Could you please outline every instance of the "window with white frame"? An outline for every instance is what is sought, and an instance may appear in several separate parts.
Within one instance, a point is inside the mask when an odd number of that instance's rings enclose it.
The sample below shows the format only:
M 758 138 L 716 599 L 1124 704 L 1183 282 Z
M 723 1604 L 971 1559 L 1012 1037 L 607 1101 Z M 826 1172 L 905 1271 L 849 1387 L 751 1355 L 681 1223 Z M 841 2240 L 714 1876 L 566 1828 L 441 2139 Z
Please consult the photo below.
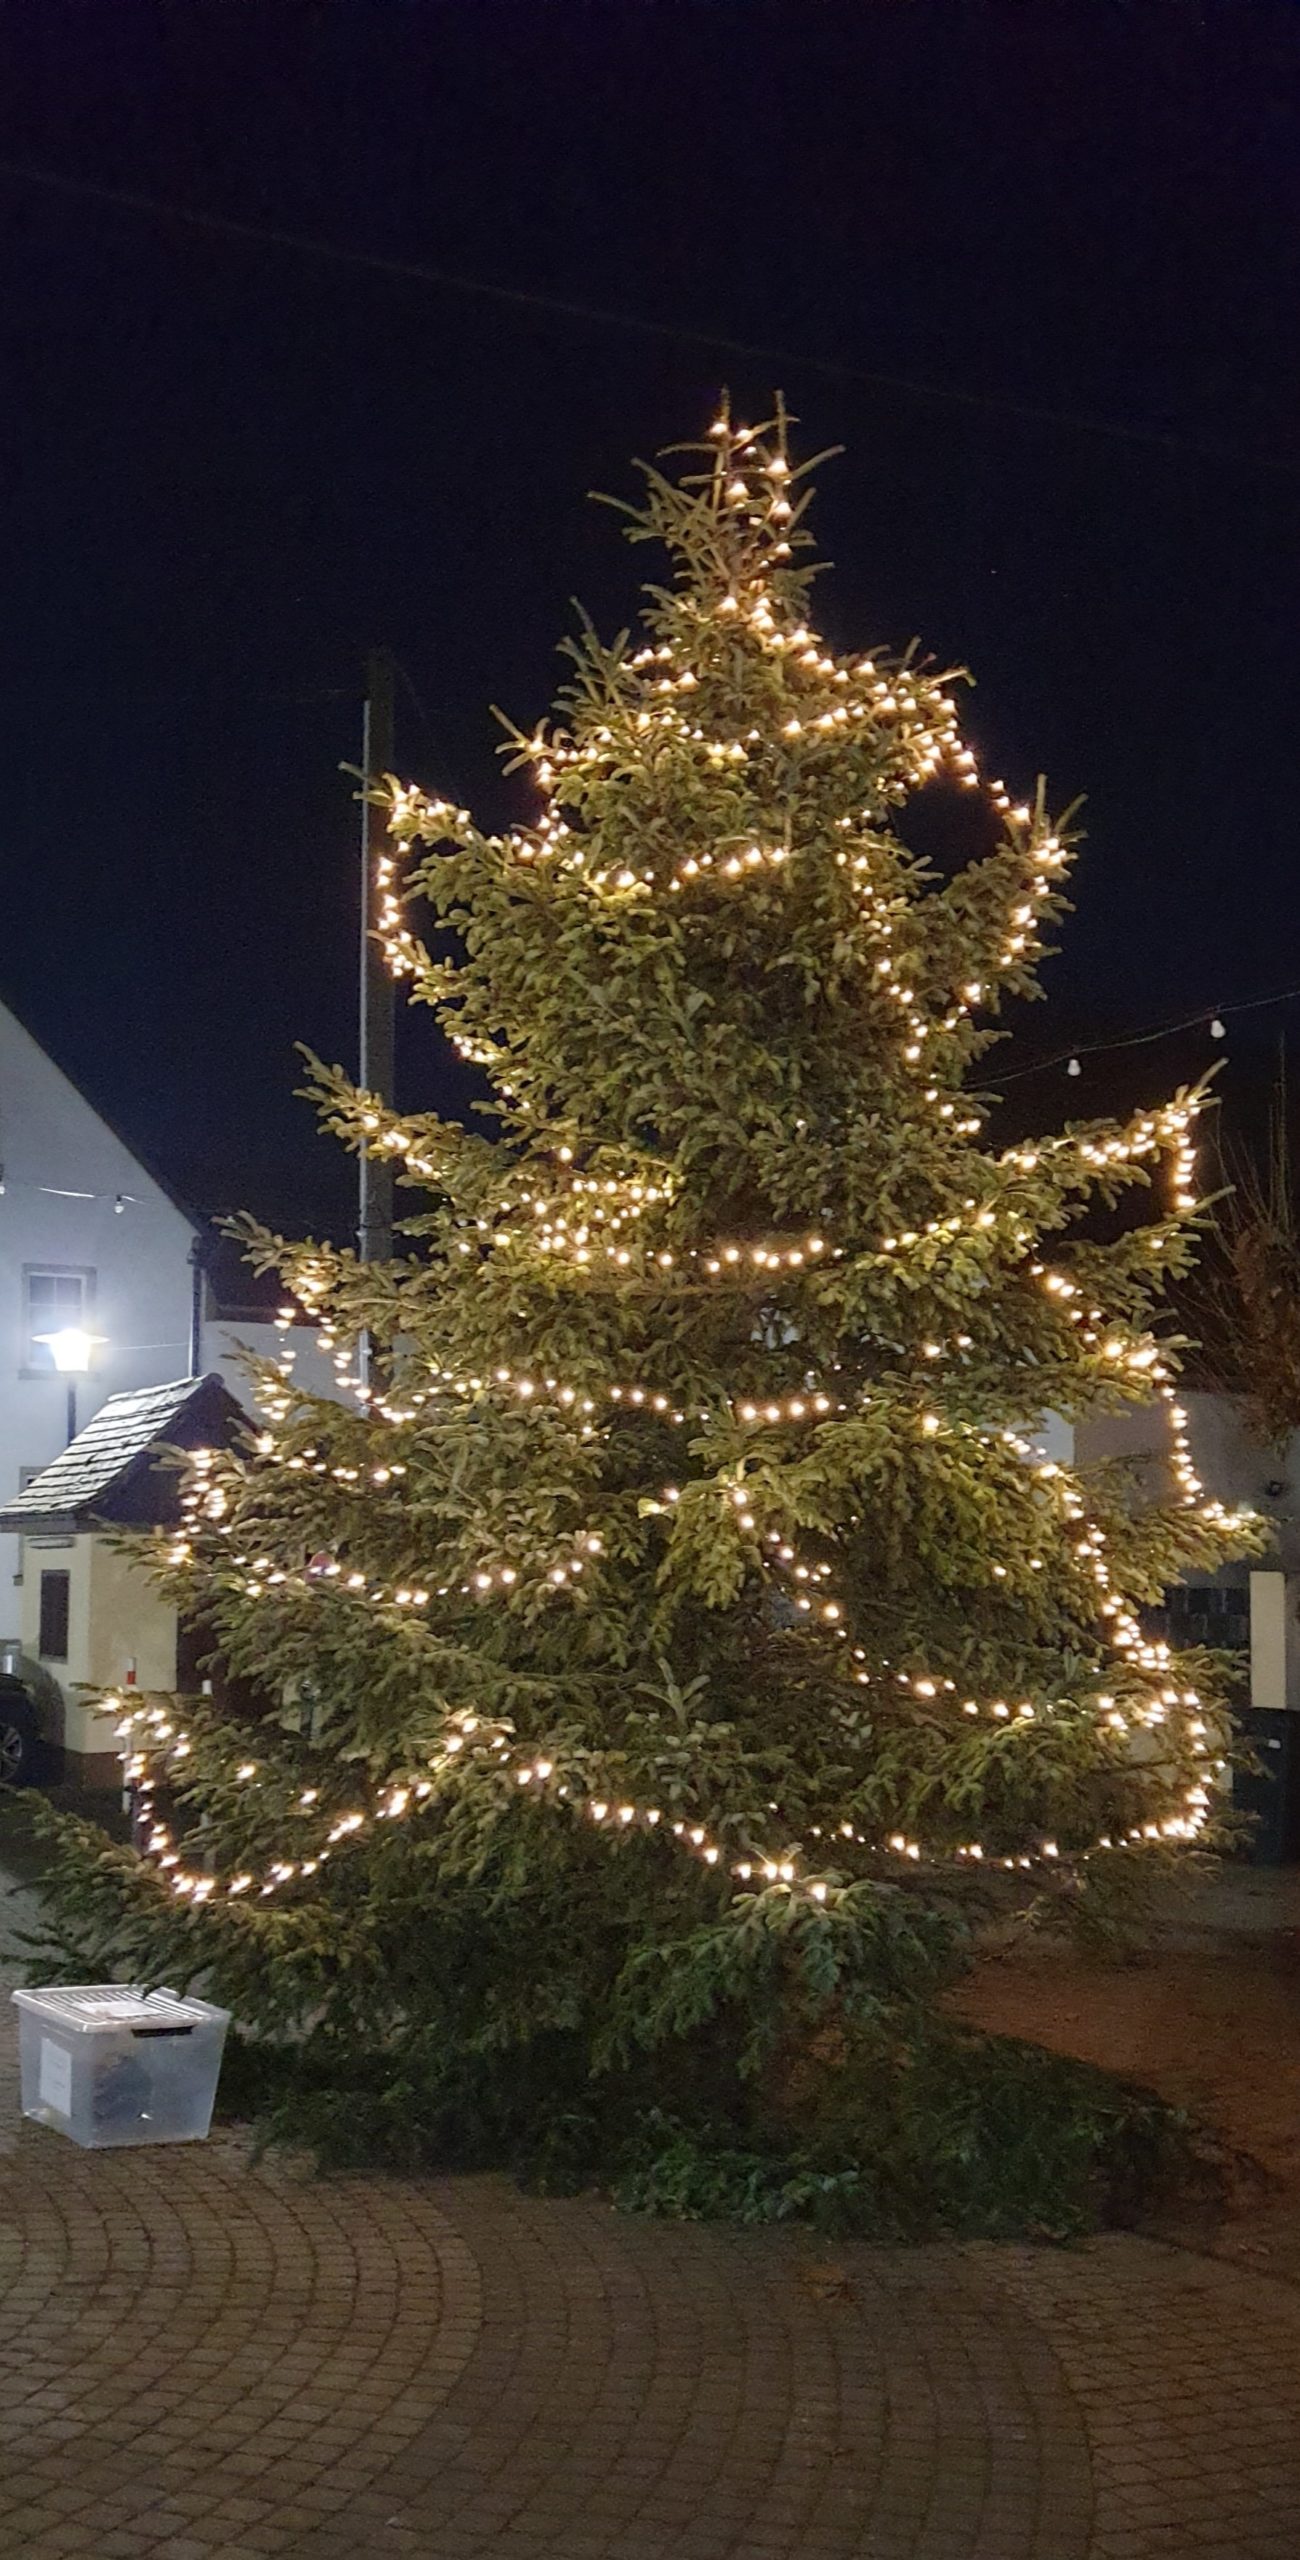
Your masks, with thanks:
M 23 1271 L 22 1371 L 27 1374 L 41 1374 L 54 1371 L 56 1364 L 49 1340 L 42 1338 L 69 1329 L 89 1331 L 94 1300 L 95 1272 L 88 1268 L 47 1265 L 28 1265 Z

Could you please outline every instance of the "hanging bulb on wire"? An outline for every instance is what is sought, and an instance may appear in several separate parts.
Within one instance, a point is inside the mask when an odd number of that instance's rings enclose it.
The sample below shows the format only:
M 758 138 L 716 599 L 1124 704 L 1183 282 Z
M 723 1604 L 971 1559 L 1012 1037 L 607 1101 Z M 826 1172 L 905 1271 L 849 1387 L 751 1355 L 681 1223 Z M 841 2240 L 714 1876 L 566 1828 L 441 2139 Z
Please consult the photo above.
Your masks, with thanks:
M 1209 1026 L 1210 1036 L 1216 1040 L 1221 1040 L 1226 1036 L 1225 1025 L 1221 1017 L 1216 1014 L 1211 1020 Z
M 1082 1072 L 1081 1064 L 1078 1056 L 1071 1056 L 1068 1062 L 1067 1069 L 1068 1076 L 1079 1077 Z

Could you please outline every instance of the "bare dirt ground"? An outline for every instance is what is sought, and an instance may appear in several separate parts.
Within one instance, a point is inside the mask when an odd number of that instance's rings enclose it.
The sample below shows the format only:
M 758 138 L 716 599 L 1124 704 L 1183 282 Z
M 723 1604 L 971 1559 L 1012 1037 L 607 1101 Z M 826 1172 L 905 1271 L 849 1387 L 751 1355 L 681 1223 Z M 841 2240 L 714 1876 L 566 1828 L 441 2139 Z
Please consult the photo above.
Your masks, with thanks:
M 1169 2226 L 1169 2236 L 1300 2281 L 1300 1870 L 1227 1869 L 1188 1902 L 1179 1901 L 1140 1953 L 1121 1963 L 1033 1939 L 981 1959 L 950 2005 L 974 2024 L 1095 2063 L 1154 2089 L 1191 2113 L 1225 2148 L 1222 2205 L 1188 2212 Z

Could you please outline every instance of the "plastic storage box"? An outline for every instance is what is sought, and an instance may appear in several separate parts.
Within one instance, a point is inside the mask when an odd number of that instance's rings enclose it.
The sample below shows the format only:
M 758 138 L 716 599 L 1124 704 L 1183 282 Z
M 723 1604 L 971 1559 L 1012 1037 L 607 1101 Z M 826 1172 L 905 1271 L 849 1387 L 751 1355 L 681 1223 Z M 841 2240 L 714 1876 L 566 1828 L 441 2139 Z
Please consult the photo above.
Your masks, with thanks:
M 100 1985 L 17 1990 L 11 1995 L 20 2012 L 21 2103 L 23 2115 L 64 2133 L 82 2147 L 146 2145 L 204 2139 L 209 2130 L 229 2013 L 194 1998 L 179 1999 L 165 1991 L 145 1994 L 132 1986 Z

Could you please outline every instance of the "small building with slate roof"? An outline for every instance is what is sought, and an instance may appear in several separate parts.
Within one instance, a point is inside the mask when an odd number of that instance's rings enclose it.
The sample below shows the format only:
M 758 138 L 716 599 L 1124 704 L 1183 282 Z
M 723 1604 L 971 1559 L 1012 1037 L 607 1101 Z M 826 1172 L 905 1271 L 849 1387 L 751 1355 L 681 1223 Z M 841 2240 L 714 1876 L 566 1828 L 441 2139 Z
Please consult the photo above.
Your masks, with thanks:
M 103 1534 L 106 1530 L 179 1524 L 182 1477 L 166 1452 L 229 1446 L 249 1426 L 247 1416 L 218 1373 L 112 1395 L 61 1454 L 0 1511 L 0 1532 L 19 1534 L 23 1541 L 21 1656 L 42 1672 L 41 1695 L 61 1699 L 60 1729 L 43 1735 L 64 1775 L 84 1786 L 112 1786 L 120 1774 L 111 1728 L 81 1694 L 82 1687 L 174 1691 L 178 1682 L 178 1614 L 145 1573 Z

